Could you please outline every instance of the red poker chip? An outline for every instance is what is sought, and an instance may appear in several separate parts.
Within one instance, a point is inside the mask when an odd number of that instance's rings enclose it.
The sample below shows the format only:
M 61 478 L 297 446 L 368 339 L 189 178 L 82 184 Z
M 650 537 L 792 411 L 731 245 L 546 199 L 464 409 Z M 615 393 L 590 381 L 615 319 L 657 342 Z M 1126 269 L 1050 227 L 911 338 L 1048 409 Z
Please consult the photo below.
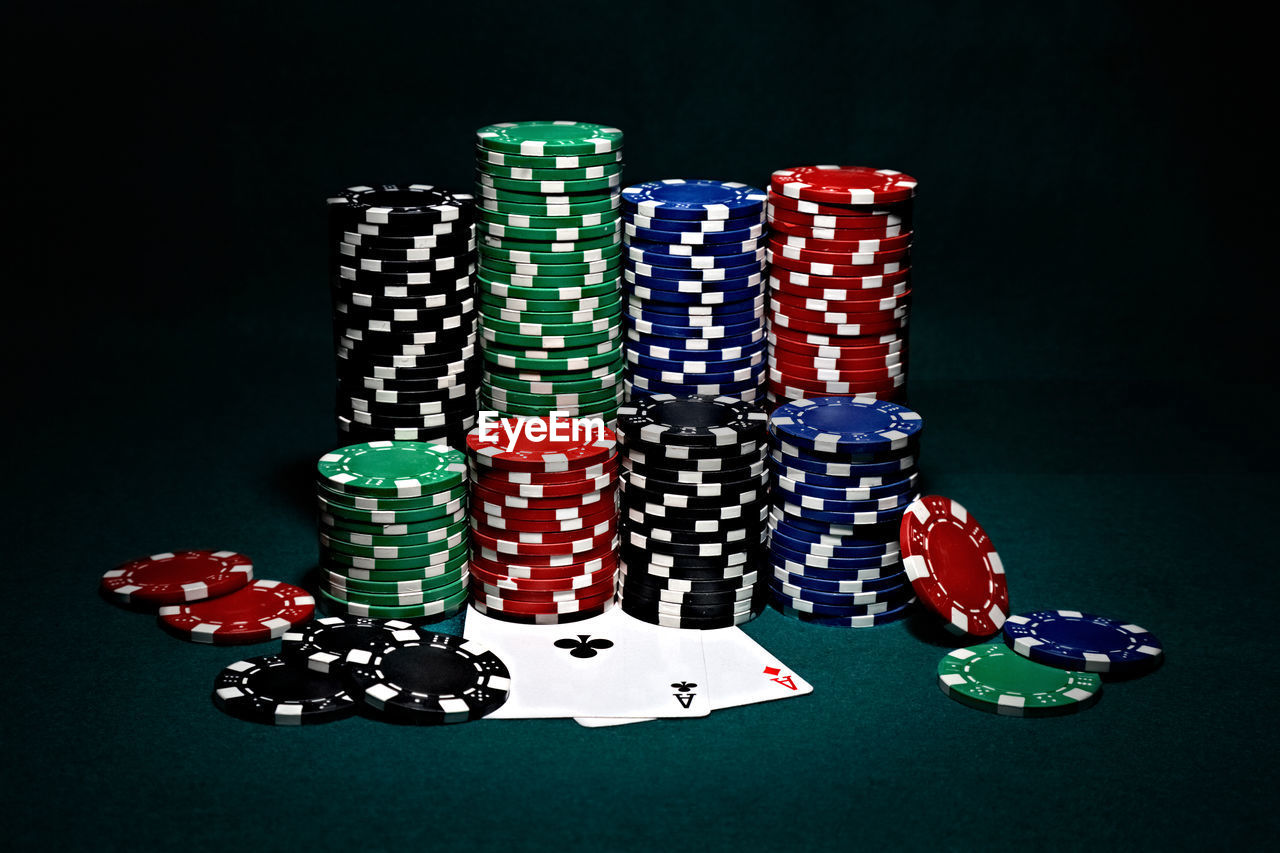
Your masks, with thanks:
M 900 542 L 905 572 L 916 593 L 927 606 L 947 621 L 948 627 L 957 632 L 978 637 L 992 636 L 1002 628 L 1009 610 L 1009 598 L 1003 565 L 987 533 L 962 505 L 945 497 L 932 495 L 917 498 L 903 515 L 900 527 Z
M 470 568 L 472 578 L 493 589 L 513 589 L 533 591 L 560 592 L 592 587 L 616 577 L 617 563 L 610 560 L 610 564 L 593 572 L 581 573 L 563 577 L 542 575 L 531 577 L 513 576 L 503 573 L 494 573 L 473 564 Z
M 589 586 L 560 590 L 537 589 L 523 586 L 497 586 L 486 584 L 472 576 L 471 589 L 477 596 L 536 602 L 571 601 L 589 599 L 608 594 L 616 589 L 616 576 L 611 573 Z
M 785 349 L 775 348 L 769 359 L 769 366 L 777 365 L 782 366 L 791 365 L 808 368 L 854 371 L 861 371 L 884 367 L 903 365 L 908 360 L 903 350 L 867 357 L 827 357 L 804 355 Z
M 837 326 L 859 326 L 889 323 L 904 319 L 909 315 L 909 305 L 902 305 L 894 309 L 863 312 L 852 312 L 820 311 L 803 308 L 795 304 L 785 304 L 773 299 L 769 308 L 776 314 L 781 314 L 792 320 Z
M 118 603 L 161 605 L 202 600 L 227 594 L 245 586 L 253 577 L 253 565 L 247 557 L 233 551 L 188 550 L 155 554 L 126 563 L 105 573 L 100 582 L 100 589 Z
M 905 316 L 896 320 L 872 323 L 836 324 L 791 317 L 771 311 L 768 318 L 772 324 L 813 335 L 840 338 L 873 337 L 906 328 L 907 320 Z
M 581 530 L 614 516 L 617 511 L 612 501 L 597 503 L 598 508 L 596 512 L 569 519 L 537 520 L 513 518 L 476 512 L 472 512 L 472 519 L 482 523 L 488 527 L 504 531 L 530 533 Z
M 605 461 L 580 468 L 566 471 L 538 472 L 497 469 L 479 465 L 472 458 L 470 466 L 470 472 L 473 479 L 482 480 L 492 478 L 516 484 L 545 485 L 550 484 L 562 484 L 600 476 L 607 473 L 616 473 L 619 465 L 619 458 L 616 453 Z
M 855 241 L 896 239 L 902 237 L 910 241 L 913 233 L 908 226 L 900 225 L 866 228 L 828 228 L 812 225 L 803 225 L 788 221 L 771 219 L 770 224 L 773 236 L 782 236 L 798 239 L 820 239 L 830 241 Z
M 551 418 L 507 418 L 495 423 L 488 436 L 482 436 L 479 426 L 469 433 L 466 440 L 469 452 L 480 462 L 494 468 L 529 471 L 565 471 L 598 463 L 616 451 L 617 444 L 616 435 L 606 427 L 603 435 L 587 430 L 579 430 L 575 436 L 571 429 L 558 428 L 555 434 L 551 432 Z M 505 427 L 513 427 L 519 423 L 524 427 L 514 439 Z M 529 435 L 530 425 L 535 429 L 534 438 Z M 569 421 L 558 421 L 562 425 Z
M 868 298 L 860 297 L 849 299 L 828 299 L 799 297 L 789 291 L 778 290 L 770 295 L 772 304 L 821 313 L 838 313 L 871 314 L 895 310 L 910 303 L 911 291 L 907 290 L 897 295 L 881 298 Z
M 470 521 L 473 534 L 478 533 L 498 541 L 525 544 L 546 544 L 570 542 L 588 537 L 593 538 L 617 531 L 617 519 L 613 514 L 587 527 L 580 529 L 543 532 L 514 531 L 506 529 L 491 527 L 474 518 Z
M 472 558 L 499 564 L 508 563 L 508 572 L 514 576 L 521 567 L 550 569 L 567 567 L 613 556 L 618 544 L 618 539 L 607 541 L 589 551 L 573 553 L 539 553 L 523 552 L 517 555 L 505 553 L 477 544 L 472 548 Z
M 789 248 L 804 249 L 828 253 L 879 253 L 904 250 L 910 246 L 912 239 L 911 233 L 899 236 L 867 239 L 858 237 L 846 238 L 825 238 L 789 235 L 774 235 L 772 243 Z
M 516 508 L 549 510 L 583 506 L 604 499 L 608 499 L 616 487 L 616 476 L 607 487 L 595 491 L 562 496 L 529 497 L 502 492 L 478 483 L 472 483 L 472 497 L 476 501 Z
M 844 289 L 823 287 L 821 278 L 811 278 L 812 284 L 800 285 L 770 277 L 770 292 L 774 294 L 782 293 L 797 299 L 815 299 L 827 301 L 850 301 L 855 302 L 872 301 L 900 296 L 910 290 L 910 283 L 906 281 L 891 286 L 865 289 Z
M 158 618 L 165 628 L 193 642 L 220 645 L 234 645 L 261 642 L 281 636 L 287 629 L 312 618 L 315 608 L 315 600 L 306 590 L 276 580 L 258 580 L 226 595 L 193 603 L 161 607 Z
M 776 399 L 782 401 L 791 401 L 803 399 L 811 399 L 815 397 L 862 397 L 871 396 L 884 401 L 897 402 L 905 399 L 905 387 L 897 388 L 869 388 L 848 392 L 819 391 L 801 388 L 796 388 L 776 383 L 769 383 L 769 393 Z
M 767 193 L 768 203 L 771 210 L 784 210 L 820 216 L 838 216 L 844 218 L 854 217 L 876 221 L 883 221 L 887 224 L 900 224 L 905 220 L 909 220 L 912 207 L 911 201 L 890 204 L 866 205 L 829 204 L 792 198 L 779 194 L 771 188 Z
M 907 211 L 896 212 L 887 207 L 880 209 L 880 214 L 849 212 L 855 209 L 832 206 L 831 210 L 840 210 L 840 213 L 821 213 L 784 207 L 783 203 L 803 204 L 812 207 L 818 207 L 812 202 L 799 202 L 772 194 L 772 198 L 778 200 L 771 203 L 767 218 L 771 225 L 784 225 L 802 228 L 813 228 L 859 232 L 872 232 L 899 229 L 897 233 L 905 233 L 911 230 L 912 219 Z
M 472 554 L 470 561 L 470 570 L 491 584 L 499 585 L 508 582 L 515 584 L 531 583 L 546 584 L 563 584 L 567 587 L 575 583 L 590 583 L 585 578 L 609 571 L 617 571 L 617 557 L 612 552 L 577 562 L 548 565 L 529 565 L 522 563 L 513 563 L 502 560 L 495 561 L 483 556 L 477 551 Z
M 793 350 L 802 354 L 810 354 L 820 357 L 865 357 L 903 351 L 906 347 L 905 336 L 895 333 L 874 337 L 840 338 L 796 332 L 778 326 L 770 331 L 769 340 L 776 348 Z
M 533 602 L 495 597 L 473 595 L 473 601 L 485 607 L 490 611 L 496 611 L 513 614 L 540 615 L 560 614 L 593 611 L 601 607 L 608 601 L 612 600 L 614 594 L 611 589 L 609 592 L 584 599 L 567 601 Z
M 615 599 L 609 598 L 599 607 L 574 613 L 548 614 L 520 614 L 505 612 L 496 608 L 490 608 L 478 601 L 472 601 L 471 606 L 476 612 L 498 620 L 513 623 L 535 625 L 568 625 L 588 620 L 601 615 L 613 607 Z
M 856 166 L 818 165 L 779 170 L 771 174 L 770 189 L 784 197 L 830 204 L 849 205 L 863 205 L 882 204 L 906 201 L 914 197 L 917 181 L 910 176 L 893 170 Z
M 607 490 L 584 496 L 589 500 L 574 506 L 544 509 L 536 507 L 536 501 L 533 508 L 516 507 L 498 503 L 479 501 L 472 501 L 472 513 L 487 516 L 498 516 L 509 521 L 531 521 L 541 523 L 557 523 L 561 521 L 582 520 L 604 511 L 605 506 L 615 510 L 614 491 Z
M 796 272 L 806 273 L 810 275 L 822 275 L 846 277 L 863 277 L 876 276 L 904 271 L 909 268 L 909 258 L 905 256 L 902 260 L 888 263 L 846 264 L 837 264 L 824 262 L 799 260 L 782 255 L 766 249 L 766 259 L 771 265 Z
M 890 251 L 868 252 L 830 251 L 795 246 L 786 243 L 782 237 L 774 237 L 769 242 L 770 252 L 775 256 L 790 260 L 803 261 L 814 263 L 853 266 L 875 265 L 884 265 L 904 261 L 909 253 L 909 248 L 901 248 Z
M 616 530 L 612 529 L 600 535 L 557 542 L 537 543 L 526 543 L 495 537 L 473 530 L 471 537 L 473 546 L 490 551 L 498 555 L 517 556 L 523 558 L 542 556 L 562 556 L 588 553 L 603 547 L 616 538 Z
M 847 370 L 827 368 L 799 364 L 791 361 L 776 361 L 771 359 L 769 365 L 771 372 L 776 372 L 787 380 L 787 384 L 792 384 L 793 379 L 817 382 L 857 382 L 868 381 L 875 382 L 887 380 L 905 373 L 906 368 L 903 364 L 887 365 L 860 370 Z
M 827 381 L 787 376 L 776 370 L 769 370 L 769 380 L 771 385 L 800 390 L 813 394 L 843 394 L 874 393 L 878 391 L 892 391 L 904 385 L 907 379 L 905 374 L 884 378 L 850 381 Z
M 599 475 L 593 478 L 573 480 L 560 483 L 536 484 L 527 484 L 515 483 L 500 477 L 480 477 L 474 481 L 477 486 L 504 494 L 533 499 L 550 498 L 560 498 L 600 491 L 616 481 L 617 469 Z
M 777 283 L 806 287 L 827 288 L 845 290 L 876 290 L 908 282 L 910 277 L 910 268 L 891 273 L 861 276 L 848 276 L 816 275 L 798 271 L 779 268 L 770 269 L 770 285 Z

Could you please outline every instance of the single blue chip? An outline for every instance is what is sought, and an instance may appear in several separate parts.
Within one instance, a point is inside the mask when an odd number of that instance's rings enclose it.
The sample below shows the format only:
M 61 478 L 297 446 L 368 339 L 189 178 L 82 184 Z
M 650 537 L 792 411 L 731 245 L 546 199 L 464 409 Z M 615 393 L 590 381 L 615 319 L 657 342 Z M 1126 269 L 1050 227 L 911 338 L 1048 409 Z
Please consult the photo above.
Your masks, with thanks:
M 748 383 L 753 386 L 759 384 L 765 368 L 763 364 L 751 365 L 734 371 L 710 374 L 677 372 L 652 368 L 632 363 L 629 367 L 632 381 L 643 378 L 648 387 L 655 387 L 654 383 L 661 383 L 684 386 L 689 385 L 711 385 L 719 387 Z
M 754 266 L 720 269 L 727 275 L 714 277 L 698 274 L 702 271 L 670 270 L 641 264 L 635 265 L 628 264 L 624 269 L 624 280 L 630 285 L 639 285 L 660 290 L 672 290 L 678 292 L 741 292 L 749 290 L 756 291 L 765 283 L 765 276 Z
M 856 462 L 836 462 L 804 455 L 804 451 L 782 443 L 774 450 L 770 457 L 780 466 L 792 468 L 833 478 L 844 478 L 857 479 L 869 477 L 894 476 L 906 476 L 918 471 L 914 454 L 896 454 L 882 461 Z
M 887 511 L 901 511 L 920 494 L 916 489 L 904 493 L 887 495 L 875 499 L 855 501 L 831 500 L 793 493 L 780 489 L 776 494 L 777 499 L 784 501 L 790 506 L 794 506 L 803 510 L 831 514 L 847 514 L 851 515 Z
M 769 593 L 771 598 L 776 604 L 791 610 L 821 616 L 846 617 L 861 616 L 869 616 L 889 611 L 897 603 L 886 601 L 859 605 L 818 603 L 804 599 L 791 597 L 783 593 L 775 585 L 770 585 Z
M 628 308 L 663 314 L 670 314 L 685 317 L 701 317 L 710 319 L 727 315 L 758 311 L 763 312 L 764 306 L 763 294 L 746 299 L 720 302 L 707 305 L 689 304 L 678 301 L 669 301 L 664 298 L 652 299 L 633 293 L 627 301 Z M 665 296 L 667 292 L 659 292 L 659 296 Z
M 775 567 L 772 571 L 772 576 L 781 582 L 817 592 L 849 593 L 884 590 L 896 587 L 908 582 L 905 573 L 897 573 L 876 579 L 862 580 L 835 580 L 811 576 L 807 574 L 788 572 Z
M 898 491 L 905 491 L 911 488 L 907 485 L 918 474 L 911 472 L 904 477 L 901 472 L 882 476 L 853 477 L 831 476 L 790 466 L 781 461 L 779 456 L 771 456 L 770 460 L 778 479 L 784 478 L 818 488 L 843 491 L 854 489 L 868 489 L 893 486 Z
M 914 491 L 918 478 L 915 474 L 903 480 L 866 487 L 847 487 L 837 488 L 819 485 L 811 482 L 805 472 L 797 472 L 801 478 L 795 478 L 781 471 L 777 471 L 775 483 L 780 491 L 806 498 L 813 498 L 825 501 L 877 500 Z
M 753 317 L 748 320 L 725 326 L 712 326 L 698 327 L 665 323 L 657 323 L 637 318 L 629 314 L 624 314 L 631 328 L 642 334 L 649 334 L 677 338 L 700 338 L 710 340 L 748 335 L 758 330 L 763 330 L 764 322 L 762 317 Z
M 806 558 L 812 556 L 856 560 L 867 560 L 886 565 L 901 558 L 898 541 L 866 542 L 862 540 L 852 540 L 859 544 L 847 544 L 845 537 L 813 535 L 808 531 L 789 526 L 783 521 L 772 526 L 773 541 L 779 545 Z
M 759 301 L 763 304 L 763 286 L 758 286 L 732 291 L 687 291 L 653 288 L 628 282 L 628 290 L 634 298 L 670 305 L 681 305 L 696 308 L 702 307 L 715 308 L 721 306 L 730 306 Z
M 776 503 L 771 509 L 771 517 L 778 523 L 784 523 L 798 535 L 806 532 L 809 536 L 838 537 L 849 545 L 874 545 L 880 543 L 897 542 L 899 520 L 895 519 L 886 524 L 852 526 L 847 524 L 801 517 L 786 513 Z
M 880 453 L 902 449 L 920 434 L 924 421 L 910 408 L 869 396 L 851 397 L 820 397 L 788 403 L 775 410 L 770 419 L 771 430 L 797 446 L 827 453 Z
M 747 402 L 754 402 L 754 396 L 748 397 L 746 392 L 759 392 L 761 383 L 757 380 L 750 379 L 737 382 L 717 384 L 713 383 L 693 382 L 683 383 L 658 380 L 633 375 L 630 380 L 632 387 L 645 392 L 650 395 L 664 394 L 676 396 L 686 396 L 697 395 L 730 397 Z
M 638 227 L 677 232 L 705 233 L 747 229 L 766 221 L 762 211 L 728 219 L 708 220 L 681 220 L 666 218 L 654 218 L 641 215 L 629 209 L 621 216 L 624 222 Z
M 729 327 L 757 323 L 763 326 L 763 306 L 756 308 L 752 307 L 752 303 L 745 303 L 746 309 L 712 316 L 702 315 L 692 315 L 686 311 L 675 312 L 656 310 L 646 306 L 628 305 L 625 314 L 635 320 L 663 325 L 687 328 L 694 333 L 698 328 L 715 327 Z
M 674 337 L 662 336 L 651 333 L 641 333 L 629 328 L 627 332 L 628 346 L 633 345 L 629 342 L 643 342 L 652 346 L 668 348 L 672 350 L 716 351 L 718 353 L 737 348 L 747 347 L 764 340 L 763 330 L 747 335 L 716 339 L 693 339 L 686 336 Z M 716 358 L 724 358 L 717 354 Z
M 831 607 L 858 608 L 871 605 L 888 603 L 891 607 L 912 597 L 914 593 L 910 583 L 904 583 L 875 591 L 831 593 L 788 584 L 774 577 L 769 580 L 770 590 L 780 597 L 794 601 L 804 601 Z
M 695 253 L 725 244 L 736 244 L 755 243 L 767 237 L 767 226 L 763 223 L 757 223 L 745 228 L 722 231 L 700 232 L 678 231 L 639 226 L 629 222 L 624 227 L 624 239 L 633 244 L 639 241 L 648 241 L 653 243 L 673 246 L 688 247 Z M 754 245 L 751 250 L 759 247 Z
M 741 347 L 701 349 L 672 348 L 641 340 L 631 340 L 626 347 L 628 354 L 636 354 L 673 361 L 721 361 L 751 358 L 765 352 L 767 344 L 762 340 Z
M 1035 612 L 1008 617 L 1003 628 L 1005 642 L 1017 653 L 1034 661 L 1066 670 L 1117 674 L 1131 674 L 1156 666 L 1163 659 L 1163 647 L 1158 638 L 1140 626 L 1078 611 L 1057 610 Z
M 762 237 L 754 237 L 736 241 L 691 245 L 675 244 L 647 238 L 650 236 L 659 236 L 657 232 L 652 232 L 648 235 L 628 236 L 624 245 L 630 248 L 642 251 L 647 255 L 659 257 L 674 257 L 703 259 L 711 257 L 753 254 L 765 246 L 766 239 Z
M 831 627 L 860 628 L 872 627 L 893 622 L 909 616 L 916 599 L 912 598 L 897 608 L 876 614 L 852 616 L 829 616 L 799 611 L 779 602 L 774 602 L 781 613 L 808 623 Z
M 647 251 L 643 248 L 627 247 L 624 257 L 629 262 L 688 271 L 692 270 L 701 271 L 727 267 L 755 266 L 757 273 L 766 261 L 766 252 L 764 248 L 735 254 L 703 255 L 698 256 L 680 255 Z
M 774 537 L 771 543 L 772 552 L 775 557 L 817 568 L 854 570 L 887 568 L 901 565 L 900 555 L 896 553 L 850 559 L 821 556 L 802 551 L 793 550 L 787 546 L 781 537 Z
M 731 373 L 744 368 L 753 367 L 764 363 L 764 353 L 760 352 L 739 358 L 727 359 L 701 359 L 688 361 L 648 355 L 634 350 L 629 350 L 624 354 L 628 363 L 645 369 L 663 372 L 672 372 L 695 375 L 708 375 L 720 373 Z
M 781 571 L 791 574 L 799 574 L 816 579 L 846 583 L 855 582 L 877 582 L 900 576 L 900 570 L 892 567 L 853 569 L 833 569 L 811 566 L 801 562 L 788 560 L 779 555 L 770 555 L 769 559 L 774 571 Z
M 912 501 L 906 500 L 897 507 L 888 509 L 856 510 L 843 511 L 811 509 L 785 500 L 775 495 L 774 504 L 786 515 L 814 522 L 825 522 L 833 525 L 850 527 L 857 529 L 866 527 L 897 523 Z
M 620 190 L 624 210 L 630 210 L 639 215 L 655 218 L 685 220 L 710 220 L 746 216 L 762 212 L 767 198 L 765 191 L 741 183 L 704 180 L 669 179 L 636 185 Z

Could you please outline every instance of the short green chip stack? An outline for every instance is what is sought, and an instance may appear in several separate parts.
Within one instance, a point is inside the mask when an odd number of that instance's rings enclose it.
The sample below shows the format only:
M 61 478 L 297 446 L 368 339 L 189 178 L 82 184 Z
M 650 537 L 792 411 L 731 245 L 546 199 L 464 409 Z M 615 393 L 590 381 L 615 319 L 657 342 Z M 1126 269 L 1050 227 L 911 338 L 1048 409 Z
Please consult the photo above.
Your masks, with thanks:
M 469 544 L 465 455 L 442 445 L 401 441 L 377 441 L 343 447 L 319 458 L 317 492 L 320 515 L 320 590 L 323 603 L 331 613 L 394 619 L 443 619 L 463 608 L 467 597 Z
M 483 371 L 479 408 L 505 416 L 544 416 L 558 410 L 574 417 L 600 417 L 612 425 L 623 394 L 620 195 L 623 133 L 618 129 L 590 123 L 562 121 L 531 121 L 491 125 L 477 130 L 477 227 L 480 235 L 478 280 Z

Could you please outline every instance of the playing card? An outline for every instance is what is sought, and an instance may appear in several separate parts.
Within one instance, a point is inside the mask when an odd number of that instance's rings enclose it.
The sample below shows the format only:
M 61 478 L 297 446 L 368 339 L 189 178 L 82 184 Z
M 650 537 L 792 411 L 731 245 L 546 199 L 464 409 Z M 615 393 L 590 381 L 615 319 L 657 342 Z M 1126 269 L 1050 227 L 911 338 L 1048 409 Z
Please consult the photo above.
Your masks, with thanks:
M 511 690 L 507 702 L 487 718 L 502 719 L 568 717 L 680 717 L 705 716 L 710 710 L 701 632 L 668 630 L 632 619 L 615 607 L 595 618 L 563 625 L 531 625 L 505 622 L 468 609 L 463 636 L 490 648 L 505 662 L 511 674 Z
M 713 710 L 804 695 L 812 692 L 812 686 L 737 627 L 696 632 L 673 629 L 659 629 L 684 633 L 702 633 L 705 660 Z M 575 718 L 579 724 L 589 727 L 602 727 L 645 721 L 645 718 L 591 717 L 580 716 Z

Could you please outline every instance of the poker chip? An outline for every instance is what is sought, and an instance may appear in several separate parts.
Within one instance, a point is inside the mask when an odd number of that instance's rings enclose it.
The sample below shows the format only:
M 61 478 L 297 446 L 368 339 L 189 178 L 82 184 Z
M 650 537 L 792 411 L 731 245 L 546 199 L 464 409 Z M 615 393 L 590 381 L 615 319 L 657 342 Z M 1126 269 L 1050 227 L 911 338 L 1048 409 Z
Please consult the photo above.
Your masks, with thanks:
M 849 615 L 832 615 L 798 610 L 777 602 L 773 604 L 784 615 L 798 620 L 804 623 L 830 627 L 851 628 L 871 628 L 901 620 L 910 615 L 915 601 L 914 597 L 903 604 L 875 613 L 864 613 Z
M 300 666 L 281 656 L 269 655 L 237 661 L 224 668 L 215 680 L 212 697 L 216 706 L 231 716 L 250 721 L 274 725 L 306 725 L 330 722 L 354 716 L 358 703 L 349 695 L 342 679 L 325 671 L 319 671 Z
M 1031 717 L 1053 716 L 1074 713 L 1091 707 L 1101 697 L 1102 681 L 1097 674 L 1065 670 L 1040 664 L 1020 655 L 1000 641 L 956 649 L 944 656 L 938 664 L 938 685 L 946 695 L 972 708 L 1006 716 Z
M 944 497 L 930 495 L 915 500 L 902 516 L 900 536 L 904 565 L 913 586 L 927 606 L 946 621 L 947 627 L 960 634 L 979 637 L 992 636 L 1004 625 L 1009 609 L 1009 599 L 1003 564 L 985 531 L 960 503 Z
M 258 580 L 225 595 L 196 602 L 160 607 L 158 614 L 160 624 L 172 633 L 193 642 L 220 645 L 231 645 L 261 642 L 280 637 L 288 628 L 311 619 L 315 608 L 315 599 L 303 589 L 274 580 Z
M 1079 611 L 1059 610 L 1045 610 L 1010 616 L 1003 625 L 1003 641 L 1018 654 L 1032 661 L 1060 669 L 1125 676 L 1143 673 L 1158 666 L 1163 660 L 1163 645 L 1152 633 L 1137 625 Z
M 878 170 L 865 167 L 823 165 L 800 167 L 775 171 L 771 176 L 770 189 L 784 197 L 830 204 L 857 205 L 873 205 L 905 201 L 914 197 L 917 181 L 909 176 L 892 170 Z
M 155 554 L 126 563 L 105 573 L 100 581 L 100 589 L 108 597 L 120 604 L 165 605 L 215 598 L 242 588 L 253 579 L 253 565 L 247 557 L 232 551 L 190 550 Z

